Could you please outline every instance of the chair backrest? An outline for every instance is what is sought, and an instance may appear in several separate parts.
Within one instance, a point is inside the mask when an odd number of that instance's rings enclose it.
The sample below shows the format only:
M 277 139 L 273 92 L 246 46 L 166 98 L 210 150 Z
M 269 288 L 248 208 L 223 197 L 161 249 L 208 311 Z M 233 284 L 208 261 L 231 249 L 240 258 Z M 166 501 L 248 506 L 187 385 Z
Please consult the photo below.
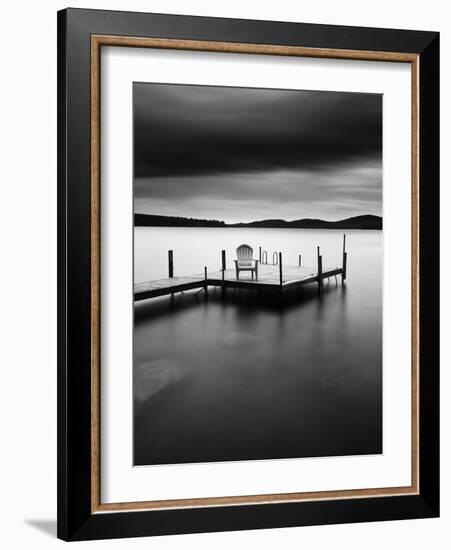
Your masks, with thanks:
M 236 250 L 238 262 L 241 265 L 251 265 L 252 263 L 253 250 L 250 246 L 246 244 L 241 244 Z

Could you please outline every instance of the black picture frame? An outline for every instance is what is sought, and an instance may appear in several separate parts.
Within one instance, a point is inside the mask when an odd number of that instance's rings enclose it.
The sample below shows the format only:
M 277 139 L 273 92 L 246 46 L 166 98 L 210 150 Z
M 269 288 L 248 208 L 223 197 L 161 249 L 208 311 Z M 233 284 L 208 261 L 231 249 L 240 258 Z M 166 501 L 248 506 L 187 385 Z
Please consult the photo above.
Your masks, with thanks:
M 219 531 L 435 517 L 439 514 L 439 33 L 431 32 L 199 17 L 77 9 L 68 9 L 58 12 L 58 537 L 65 540 L 78 540 Z M 304 47 L 347 51 L 394 52 L 418 55 L 419 71 L 418 91 L 419 107 L 418 131 L 419 193 L 419 381 L 418 392 L 419 414 L 419 490 L 417 495 L 383 496 L 353 499 L 345 498 L 313 501 L 219 506 L 97 513 L 92 511 L 91 364 L 92 352 L 91 203 L 91 35 L 102 35 Z

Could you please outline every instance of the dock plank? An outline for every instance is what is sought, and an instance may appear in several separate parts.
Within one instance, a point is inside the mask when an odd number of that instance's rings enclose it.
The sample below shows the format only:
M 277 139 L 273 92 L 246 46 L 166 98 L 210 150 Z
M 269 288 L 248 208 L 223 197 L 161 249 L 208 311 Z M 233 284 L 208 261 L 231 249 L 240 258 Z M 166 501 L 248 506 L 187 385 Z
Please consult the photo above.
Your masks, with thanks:
M 227 269 L 224 273 L 224 281 L 228 282 L 232 282 L 238 286 L 241 283 L 250 283 L 256 285 L 263 285 L 280 286 L 279 265 L 272 265 L 263 264 L 259 266 L 258 280 L 252 279 L 250 272 L 241 272 L 238 281 L 236 278 L 236 273 L 234 269 Z M 315 279 L 316 281 L 317 273 L 316 268 L 309 267 L 289 266 L 284 265 L 282 273 L 283 277 L 283 285 L 287 284 L 300 283 L 304 281 Z M 217 271 L 208 274 L 208 280 L 213 284 L 222 284 L 222 271 Z M 324 271 L 323 276 L 327 276 L 327 272 L 332 272 L 331 268 Z
M 174 293 L 192 289 L 201 288 L 205 285 L 205 281 L 204 277 L 198 276 L 175 277 L 139 283 L 134 284 L 134 297 L 135 301 Z

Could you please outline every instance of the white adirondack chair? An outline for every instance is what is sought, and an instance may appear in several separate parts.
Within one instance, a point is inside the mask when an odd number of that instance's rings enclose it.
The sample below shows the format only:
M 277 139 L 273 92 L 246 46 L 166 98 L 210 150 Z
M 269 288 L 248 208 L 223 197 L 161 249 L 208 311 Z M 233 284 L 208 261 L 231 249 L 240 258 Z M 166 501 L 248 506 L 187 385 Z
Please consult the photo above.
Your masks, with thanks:
M 251 271 L 251 276 L 253 280 L 254 274 L 257 281 L 258 279 L 258 260 L 253 260 L 253 250 L 250 246 L 246 244 L 241 244 L 236 250 L 237 255 L 237 259 L 234 260 L 236 269 L 236 278 L 239 279 L 239 275 L 240 271 Z

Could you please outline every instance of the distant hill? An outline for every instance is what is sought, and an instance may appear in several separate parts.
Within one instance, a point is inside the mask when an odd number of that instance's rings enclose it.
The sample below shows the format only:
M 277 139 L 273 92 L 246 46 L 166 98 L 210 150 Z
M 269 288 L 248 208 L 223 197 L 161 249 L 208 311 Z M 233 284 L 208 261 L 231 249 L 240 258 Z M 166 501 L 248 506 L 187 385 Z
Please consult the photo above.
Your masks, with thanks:
M 279 219 L 258 221 L 247 223 L 232 224 L 235 227 L 256 227 L 279 228 L 292 228 L 315 229 L 374 229 L 378 230 L 382 229 L 382 217 L 371 215 L 362 215 L 337 221 L 327 221 L 319 219 L 312 219 L 306 218 L 298 220 L 288 221 Z
M 351 229 L 382 230 L 382 218 L 374 215 L 362 215 L 336 221 L 327 221 L 319 219 L 311 219 L 307 218 L 298 220 L 288 221 L 281 219 L 270 219 L 244 223 L 227 224 L 223 221 L 181 217 L 165 216 L 142 214 L 134 214 L 134 226 L 197 227 L 245 227 L 268 228 L 290 228 L 313 229 Z
M 225 227 L 226 225 L 223 221 L 213 220 L 206 220 L 202 219 L 168 216 L 153 215 L 134 213 L 134 226 L 154 226 L 177 227 Z

